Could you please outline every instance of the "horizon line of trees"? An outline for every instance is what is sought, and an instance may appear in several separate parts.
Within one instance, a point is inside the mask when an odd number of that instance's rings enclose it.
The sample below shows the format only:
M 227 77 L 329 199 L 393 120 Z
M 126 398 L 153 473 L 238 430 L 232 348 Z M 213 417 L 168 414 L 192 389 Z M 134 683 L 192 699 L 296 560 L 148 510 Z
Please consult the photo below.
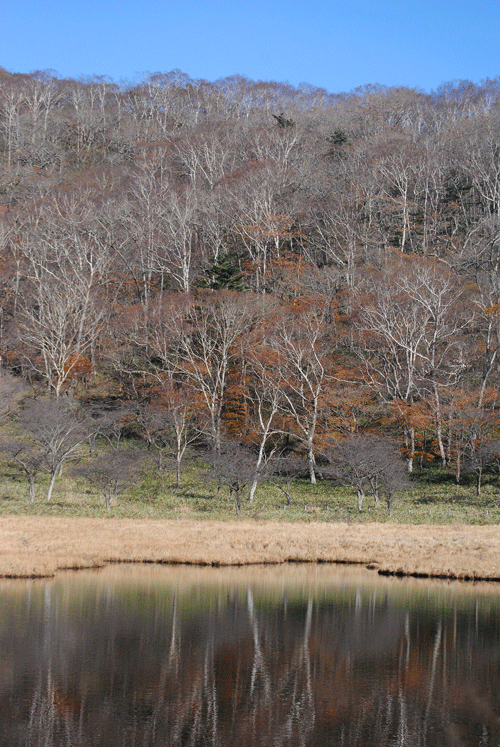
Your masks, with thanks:
M 251 499 L 271 457 L 304 459 L 311 483 L 346 442 L 378 435 L 397 443 L 409 471 L 433 462 L 453 471 L 458 483 L 464 471 L 475 473 L 479 490 L 484 469 L 498 469 L 498 355 L 500 348 L 500 79 L 446 84 L 430 95 L 405 87 L 366 86 L 348 94 L 329 94 L 314 87 L 254 82 L 237 75 L 214 83 L 193 80 L 178 71 L 152 75 L 134 86 L 119 86 L 103 78 L 63 81 L 48 71 L 16 76 L 0 69 L 0 348 L 3 370 L 58 401 L 68 391 L 76 402 L 109 411 L 118 402 L 134 409 L 137 429 L 153 451 L 163 438 L 179 468 L 189 446 L 208 448 L 218 461 L 228 441 L 252 453 Z

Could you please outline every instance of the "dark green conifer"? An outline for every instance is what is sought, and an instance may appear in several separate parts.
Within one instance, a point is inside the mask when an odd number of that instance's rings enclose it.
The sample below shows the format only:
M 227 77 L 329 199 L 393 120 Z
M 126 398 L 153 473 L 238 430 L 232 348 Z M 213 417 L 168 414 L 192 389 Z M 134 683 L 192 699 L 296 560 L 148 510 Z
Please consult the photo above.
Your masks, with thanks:
M 197 283 L 198 287 L 207 288 L 214 290 L 219 290 L 226 289 L 240 292 L 246 290 L 246 285 L 243 274 L 235 262 L 233 257 L 228 253 L 220 252 L 217 257 L 212 259 L 210 266 L 205 270 L 204 277 L 200 278 Z

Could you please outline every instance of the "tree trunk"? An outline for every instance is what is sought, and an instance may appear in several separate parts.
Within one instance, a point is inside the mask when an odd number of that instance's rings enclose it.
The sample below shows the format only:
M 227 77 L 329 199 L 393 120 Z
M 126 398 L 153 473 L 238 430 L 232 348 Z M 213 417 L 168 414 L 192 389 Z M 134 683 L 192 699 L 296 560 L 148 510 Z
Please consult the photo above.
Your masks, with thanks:
M 181 480 L 180 482 L 181 474 L 181 461 L 178 457 L 176 460 L 176 488 L 180 490 L 181 484 Z
M 235 504 L 236 514 L 238 515 L 240 514 L 241 506 L 241 494 L 240 489 L 241 488 L 238 487 L 234 488 L 235 500 Z
M 248 503 L 252 503 L 256 489 L 258 485 L 262 463 L 264 459 L 264 450 L 267 437 L 265 433 L 260 445 L 258 456 L 256 465 L 254 478 L 250 488 L 248 499 Z
M 311 484 L 316 484 L 315 463 L 315 458 L 311 441 L 310 441 L 308 445 L 308 464 L 309 468 L 310 480 Z
M 57 475 L 58 467 L 55 468 L 55 469 L 51 471 L 50 479 L 48 488 L 47 493 L 47 501 L 51 501 L 52 493 L 55 482 Z
M 447 467 L 447 460 L 443 441 L 442 432 L 442 421 L 440 403 L 439 395 L 436 383 L 433 380 L 433 385 L 435 404 L 436 433 L 442 465 L 443 467 Z
M 461 475 L 461 456 L 460 449 L 461 448 L 457 447 L 457 457 L 456 461 L 455 478 L 455 482 L 457 485 L 460 483 Z
M 407 471 L 410 475 L 413 471 L 414 462 L 415 440 L 415 432 L 413 428 L 405 426 L 404 431 L 404 442 L 407 454 Z
M 357 507 L 359 512 L 361 512 L 363 508 L 364 492 L 362 488 L 361 487 L 357 487 L 356 489 L 357 493 Z
M 259 479 L 259 474 L 260 473 L 256 472 L 255 476 L 250 488 L 248 499 L 248 503 L 252 504 L 256 489 L 258 485 Z

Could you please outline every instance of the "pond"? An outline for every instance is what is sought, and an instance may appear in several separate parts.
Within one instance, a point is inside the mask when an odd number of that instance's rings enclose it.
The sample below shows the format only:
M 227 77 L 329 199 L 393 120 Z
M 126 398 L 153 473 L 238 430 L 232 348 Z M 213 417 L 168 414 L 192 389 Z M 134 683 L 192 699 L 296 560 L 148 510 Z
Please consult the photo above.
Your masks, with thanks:
M 45 581 L 0 580 L 0 745 L 11 747 L 128 747 L 325 745 L 353 747 L 495 745 L 500 741 L 500 586 L 383 578 L 371 571 L 348 566 L 300 565 L 214 569 L 210 568 L 121 565 L 61 575 Z

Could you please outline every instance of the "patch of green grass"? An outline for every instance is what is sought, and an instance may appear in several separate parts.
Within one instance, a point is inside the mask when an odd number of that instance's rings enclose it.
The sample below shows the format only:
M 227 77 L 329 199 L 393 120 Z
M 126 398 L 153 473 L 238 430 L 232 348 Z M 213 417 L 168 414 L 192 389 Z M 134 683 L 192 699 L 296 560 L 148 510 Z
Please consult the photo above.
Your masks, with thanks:
M 288 521 L 363 522 L 377 521 L 416 524 L 500 524 L 500 488 L 493 482 L 485 485 L 479 498 L 473 484 L 457 485 L 450 479 L 430 474 L 421 479 L 413 478 L 411 489 L 399 492 L 395 498 L 390 517 L 382 495 L 376 507 L 373 497 L 367 495 L 363 511 L 358 513 L 355 491 L 349 488 L 336 487 L 325 481 L 312 485 L 306 480 L 297 480 L 291 487 L 291 505 L 287 507 L 285 495 L 275 484 L 263 483 L 258 487 L 253 503 L 249 504 L 244 495 L 239 516 L 244 519 Z M 70 517 L 75 516 L 150 519 L 235 520 L 235 505 L 226 486 L 217 491 L 217 486 L 202 476 L 207 467 L 202 462 L 193 461 L 184 467 L 180 489 L 176 489 L 174 473 L 167 472 L 162 478 L 147 461 L 140 478 L 121 495 L 108 512 L 105 508 L 104 497 L 82 478 L 72 478 L 67 470 L 56 482 L 51 503 L 45 498 L 49 476 L 40 473 L 36 485 L 37 497 L 33 503 L 29 502 L 27 482 L 8 462 L 0 462 L 0 515 L 25 514 Z

